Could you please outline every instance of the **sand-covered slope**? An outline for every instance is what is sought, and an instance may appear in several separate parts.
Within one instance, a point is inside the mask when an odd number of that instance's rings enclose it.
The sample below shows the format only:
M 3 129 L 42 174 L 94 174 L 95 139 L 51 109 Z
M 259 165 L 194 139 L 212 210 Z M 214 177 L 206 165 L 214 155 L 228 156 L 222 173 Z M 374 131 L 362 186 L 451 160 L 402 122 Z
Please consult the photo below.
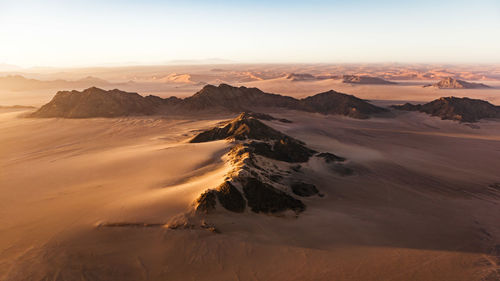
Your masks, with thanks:
M 500 118 L 500 106 L 496 106 L 486 101 L 482 100 L 466 98 L 448 97 L 443 97 L 425 104 L 419 104 L 415 105 L 408 103 L 401 105 L 396 105 L 391 107 L 401 110 L 423 112 L 433 116 L 437 116 L 444 120 L 453 120 L 463 122 L 476 122 L 484 118 Z
M 499 161 L 500 123 L 482 119 L 475 129 L 453 122 L 414 112 L 399 115 L 395 118 L 373 118 L 366 120 L 280 109 L 269 113 L 276 118 L 293 121 L 260 120 L 265 126 L 304 143 L 314 151 L 338 154 L 345 158 L 311 156 L 307 162 L 292 163 L 254 154 L 259 173 L 278 171 L 283 178 L 274 177 L 273 188 L 284 187 L 283 191 L 306 206 L 297 216 L 293 208 L 280 212 L 254 212 L 237 183 L 226 184 L 225 178 L 236 168 L 229 153 L 236 144 L 229 140 L 189 143 L 192 138 L 208 129 L 221 126 L 236 115 L 154 116 L 102 119 L 48 119 L 20 118 L 23 112 L 0 113 L 0 195 L 0 280 L 10 280 L 337 280 L 477 281 L 498 279 L 500 228 L 498 224 L 500 190 Z M 208 189 L 215 189 L 223 195 L 212 213 L 194 216 L 197 198 Z M 336 163 L 353 169 L 349 177 L 336 171 Z M 233 212 L 222 206 L 241 210 L 240 198 L 248 202 L 243 212 Z M 303 196 L 314 191 L 313 184 L 319 192 L 309 196 Z M 304 184 L 296 186 L 290 179 Z M 235 187 L 243 196 L 235 195 Z

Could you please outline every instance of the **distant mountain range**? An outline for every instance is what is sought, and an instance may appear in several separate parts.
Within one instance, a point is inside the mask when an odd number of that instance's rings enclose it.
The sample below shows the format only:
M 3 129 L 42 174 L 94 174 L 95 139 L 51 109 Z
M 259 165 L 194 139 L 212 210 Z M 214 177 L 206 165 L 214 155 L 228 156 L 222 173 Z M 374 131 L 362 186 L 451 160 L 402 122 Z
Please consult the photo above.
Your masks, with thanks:
M 109 82 L 95 77 L 89 76 L 85 78 L 71 81 L 59 79 L 57 80 L 40 80 L 27 78 L 23 76 L 19 75 L 7 75 L 9 76 L 0 77 L 0 90 L 21 91 L 35 90 L 46 89 L 56 89 L 67 88 L 71 89 L 76 88 L 83 88 L 91 86 L 105 87 L 111 85 Z
M 419 104 L 415 105 L 408 103 L 401 105 L 392 106 L 392 107 L 400 110 L 424 112 L 433 116 L 437 116 L 444 120 L 453 120 L 463 122 L 476 122 L 481 119 L 486 118 L 500 118 L 500 106 L 493 105 L 486 101 L 475 99 L 451 97 L 444 97 L 425 104 Z
M 89 88 L 81 92 L 77 91 L 59 91 L 52 100 L 30 116 L 35 117 L 53 117 L 76 118 L 105 117 L 112 117 L 138 115 L 146 115 L 190 112 L 197 111 L 225 111 L 236 112 L 265 107 L 274 107 L 326 114 L 344 115 L 354 118 L 367 118 L 371 115 L 388 111 L 376 106 L 354 96 L 332 91 L 322 93 L 302 99 L 296 99 L 288 96 L 266 93 L 256 88 L 236 87 L 224 84 L 217 86 L 207 85 L 194 95 L 183 99 L 173 97 L 165 99 L 155 96 L 143 97 L 136 93 L 130 93 L 117 90 L 106 91 L 95 87 Z
M 467 82 L 463 80 L 456 79 L 451 77 L 447 77 L 434 84 L 423 86 L 426 87 L 435 87 L 441 89 L 486 89 L 491 88 L 490 86 L 480 83 L 475 83 Z
M 382 85 L 396 84 L 398 83 L 388 81 L 381 78 L 375 77 L 366 76 L 348 75 L 343 75 L 342 79 L 343 83 L 358 84 Z
M 291 73 L 286 76 L 286 79 L 293 81 L 313 81 L 325 79 L 329 79 L 327 78 L 319 78 L 311 74 L 307 73 Z
M 286 76 L 286 79 L 290 80 L 294 82 L 301 81 L 314 81 L 330 79 L 341 79 L 343 83 L 354 84 L 379 85 L 386 85 L 397 84 L 397 83 L 385 80 L 381 78 L 369 76 L 361 75 L 363 76 L 353 75 L 344 75 L 340 76 L 332 75 L 321 75 L 317 76 L 307 73 L 291 73 Z

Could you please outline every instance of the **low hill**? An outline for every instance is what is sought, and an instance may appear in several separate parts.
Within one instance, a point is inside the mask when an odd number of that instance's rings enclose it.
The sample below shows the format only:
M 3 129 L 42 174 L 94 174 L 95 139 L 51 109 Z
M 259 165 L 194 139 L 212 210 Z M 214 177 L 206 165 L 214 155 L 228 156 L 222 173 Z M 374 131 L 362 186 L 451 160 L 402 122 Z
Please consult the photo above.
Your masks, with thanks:
M 380 85 L 397 84 L 397 83 L 385 80 L 381 78 L 368 76 L 347 75 L 343 75 L 342 80 L 343 83 L 356 84 L 361 84 Z
M 311 74 L 307 73 L 290 73 L 290 74 L 286 76 L 286 79 L 293 81 L 310 81 L 323 80 Z
M 386 110 L 371 104 L 354 96 L 341 93 L 332 90 L 330 91 L 318 94 L 300 100 L 300 108 L 305 111 L 316 112 L 326 114 L 345 115 L 353 118 L 364 119 L 369 117 L 370 115 L 385 112 Z
M 392 107 L 400 110 L 424 112 L 433 116 L 437 116 L 444 120 L 453 120 L 463 122 L 476 122 L 484 118 L 500 118 L 500 106 L 496 106 L 484 100 L 466 98 L 448 97 L 443 97 L 425 104 L 419 104 L 415 105 L 408 103 L 402 105 L 392 106 Z
M 423 86 L 426 87 L 435 87 L 441 89 L 486 89 L 491 88 L 490 86 L 480 83 L 475 83 L 467 82 L 463 80 L 456 79 L 451 77 L 448 77 L 434 84 L 430 85 Z

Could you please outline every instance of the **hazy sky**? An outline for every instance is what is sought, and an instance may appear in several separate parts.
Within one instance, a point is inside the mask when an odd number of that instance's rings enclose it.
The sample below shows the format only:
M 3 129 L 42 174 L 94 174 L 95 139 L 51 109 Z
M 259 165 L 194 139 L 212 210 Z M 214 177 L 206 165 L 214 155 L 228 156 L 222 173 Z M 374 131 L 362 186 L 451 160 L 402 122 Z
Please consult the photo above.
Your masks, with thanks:
M 289 1 L 238 0 L 203 1 L 199 0 L 155 1 L 151 0 L 71 1 L 0 0 L 0 63 L 28 66 L 70 66 L 124 64 L 160 64 L 173 60 L 195 60 L 211 58 L 218 58 L 241 62 L 435 62 L 467 63 L 500 63 L 500 0 L 390 1 L 349 0 L 327 1 Z

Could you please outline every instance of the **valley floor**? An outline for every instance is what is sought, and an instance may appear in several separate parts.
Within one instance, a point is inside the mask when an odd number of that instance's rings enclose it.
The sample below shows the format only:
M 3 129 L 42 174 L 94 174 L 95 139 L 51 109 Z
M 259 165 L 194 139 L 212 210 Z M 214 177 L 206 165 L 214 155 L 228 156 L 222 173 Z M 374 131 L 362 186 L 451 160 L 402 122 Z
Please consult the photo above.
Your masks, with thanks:
M 287 214 L 276 216 L 251 213 L 238 214 L 222 210 L 205 218 L 219 233 L 198 227 L 173 229 L 161 226 L 183 219 L 182 214 L 192 210 L 195 199 L 206 189 L 216 187 L 231 168 L 222 159 L 232 145 L 225 141 L 192 144 L 187 142 L 196 132 L 233 117 L 208 115 L 191 118 L 180 116 L 101 119 L 22 119 L 23 111 L 0 111 L 0 280 L 374 280 L 500 280 L 500 122 L 484 120 L 473 126 L 443 120 L 414 112 L 400 112 L 391 117 L 362 120 L 292 111 L 276 110 L 270 115 L 290 120 L 294 123 L 266 122 L 272 127 L 305 142 L 311 148 L 345 157 L 355 172 L 350 176 L 340 176 L 310 162 L 303 166 L 303 171 L 325 196 L 301 199 L 308 208 L 297 217 Z M 107 223 L 119 223 L 122 227 L 98 227 Z

